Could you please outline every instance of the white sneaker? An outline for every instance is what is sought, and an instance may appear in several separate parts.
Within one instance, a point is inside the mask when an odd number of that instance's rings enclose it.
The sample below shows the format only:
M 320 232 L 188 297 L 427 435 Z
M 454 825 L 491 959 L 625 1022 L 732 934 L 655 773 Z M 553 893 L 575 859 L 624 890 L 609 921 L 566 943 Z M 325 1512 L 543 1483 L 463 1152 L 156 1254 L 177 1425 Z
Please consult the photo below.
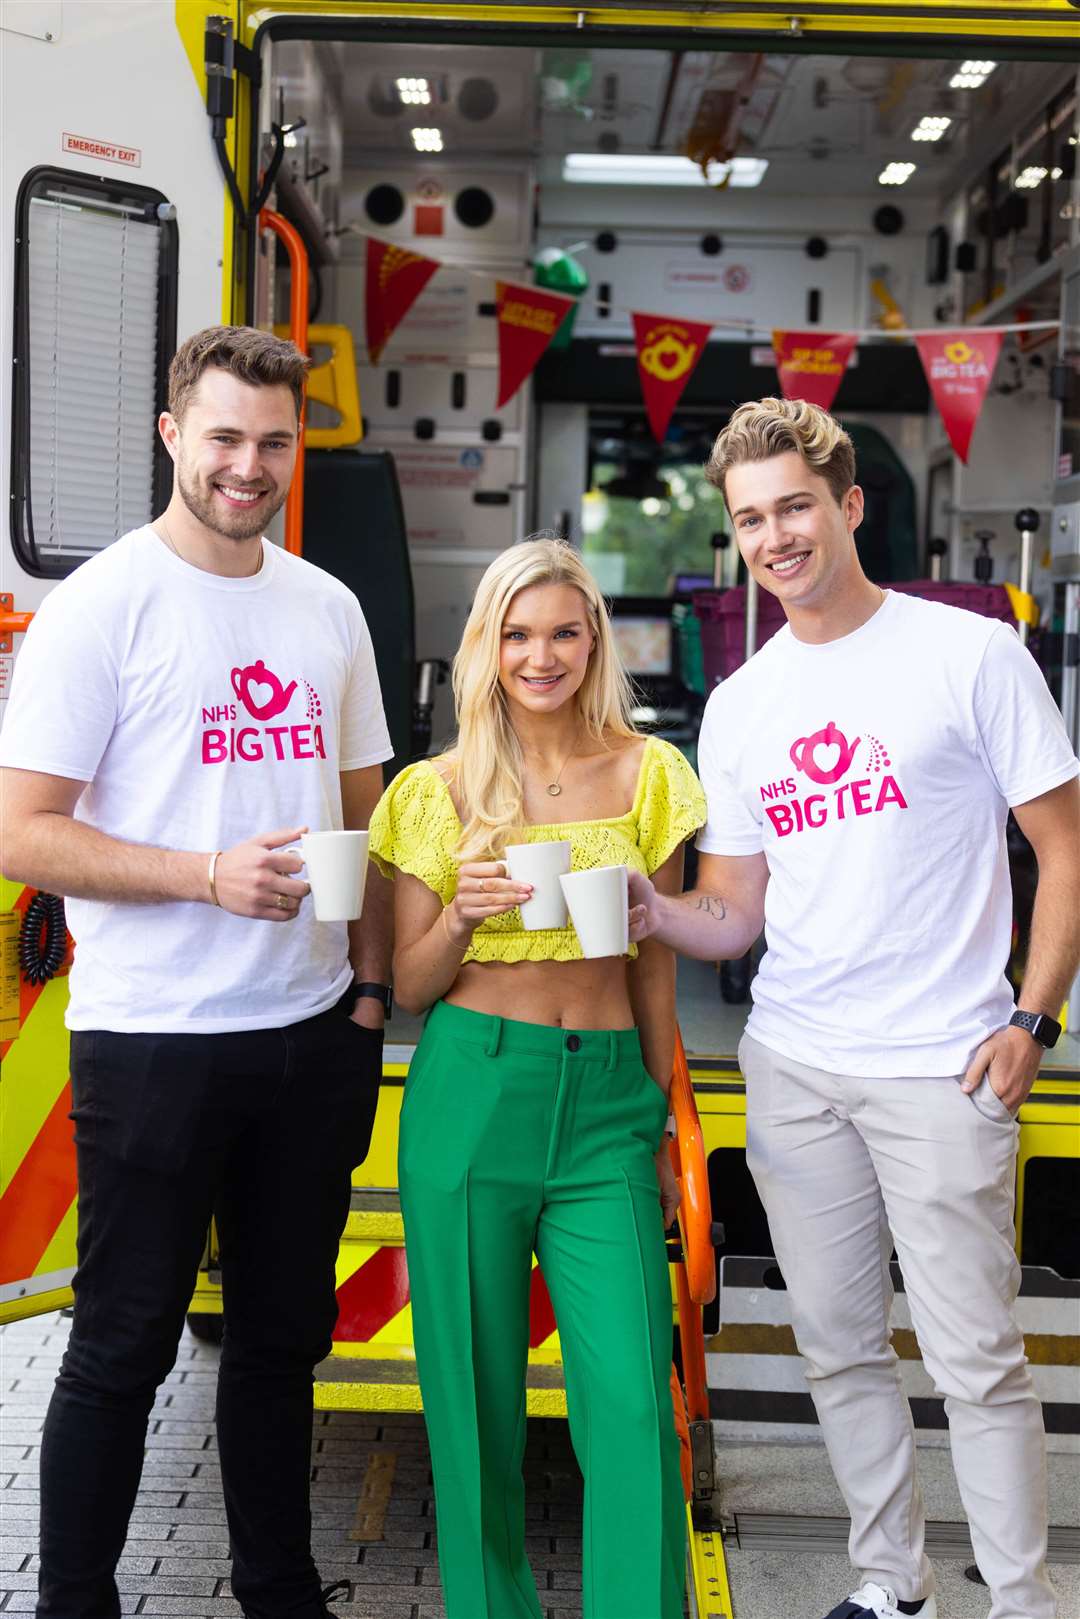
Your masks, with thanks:
M 909 1619 L 897 1606 L 897 1599 L 892 1590 L 868 1581 L 827 1615 L 825 1619 Z M 931 1593 L 916 1611 L 915 1619 L 938 1619 L 936 1597 Z

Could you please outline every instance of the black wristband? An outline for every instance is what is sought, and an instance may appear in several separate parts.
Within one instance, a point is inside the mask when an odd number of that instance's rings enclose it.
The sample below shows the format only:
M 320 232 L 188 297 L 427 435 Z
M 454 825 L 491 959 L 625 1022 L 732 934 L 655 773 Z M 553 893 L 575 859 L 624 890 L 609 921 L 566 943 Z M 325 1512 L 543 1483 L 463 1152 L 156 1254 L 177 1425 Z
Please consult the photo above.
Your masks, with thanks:
M 1010 1019 L 1010 1026 L 1022 1027 L 1045 1049 L 1053 1049 L 1062 1032 L 1060 1023 L 1045 1014 L 1027 1012 L 1016 1009 Z
M 360 981 L 353 983 L 353 1010 L 357 1000 L 361 998 L 372 998 L 377 1000 L 382 1004 L 386 1020 L 390 1020 L 392 1015 L 393 999 L 393 991 L 390 985 L 375 982 Z

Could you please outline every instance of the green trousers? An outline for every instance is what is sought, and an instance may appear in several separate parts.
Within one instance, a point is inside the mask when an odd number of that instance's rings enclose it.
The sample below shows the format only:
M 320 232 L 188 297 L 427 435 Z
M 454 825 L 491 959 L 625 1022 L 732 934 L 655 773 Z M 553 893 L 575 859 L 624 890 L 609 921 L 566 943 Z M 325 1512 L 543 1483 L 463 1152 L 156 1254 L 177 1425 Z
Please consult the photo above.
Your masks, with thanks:
M 671 1300 L 653 1155 L 661 1138 L 668 1103 L 643 1066 L 637 1031 L 573 1031 L 483 1015 L 439 1002 L 433 1009 L 409 1071 L 401 1123 L 399 1174 L 418 1368 L 433 1463 L 440 1563 L 447 1619 L 542 1619 L 526 1554 L 523 1476 L 531 1255 L 536 1252 L 552 1299 L 562 1346 L 572 1442 L 585 1479 L 583 1619 L 679 1619 L 683 1611 L 685 1511 L 669 1383 L 672 1342 Z

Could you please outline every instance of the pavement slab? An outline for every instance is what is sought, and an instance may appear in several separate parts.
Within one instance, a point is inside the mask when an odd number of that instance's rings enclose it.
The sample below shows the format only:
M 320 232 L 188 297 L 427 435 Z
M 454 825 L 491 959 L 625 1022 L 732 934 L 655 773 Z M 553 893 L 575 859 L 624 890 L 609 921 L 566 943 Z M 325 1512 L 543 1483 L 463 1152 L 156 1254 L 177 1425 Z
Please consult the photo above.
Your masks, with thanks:
M 423 1421 L 420 1416 L 316 1411 L 312 1451 L 313 1548 L 324 1582 L 348 1581 L 347 1591 L 333 1604 L 334 1619 L 445 1619 L 439 1586 L 433 1494 Z M 230 1557 L 213 1418 L 218 1350 L 185 1334 L 175 1368 L 160 1391 L 152 1413 L 142 1482 L 118 1576 L 122 1614 L 202 1619 L 242 1619 L 229 1585 Z M 61 1313 L 0 1328 L 0 1616 L 34 1613 L 37 1580 L 38 1462 L 44 1415 L 70 1323 Z M 531 1420 L 525 1464 L 527 1547 L 545 1619 L 581 1619 L 581 1483 L 564 1421 Z M 838 1514 L 843 1510 L 821 1443 L 777 1445 L 727 1440 L 718 1442 L 718 1508 L 726 1517 L 745 1512 L 781 1511 Z M 851 1571 L 845 1556 L 812 1551 L 792 1555 L 729 1545 L 726 1551 L 736 1619 L 817 1619 L 851 1589 Z M 379 1542 L 352 1540 L 361 1490 L 373 1457 L 396 1455 L 393 1490 Z M 937 1564 L 943 1619 L 986 1619 L 987 1593 L 966 1579 L 961 1564 Z M 920 1452 L 924 1491 L 931 1517 L 957 1519 L 962 1515 L 946 1450 Z M 1074 1524 L 1080 1507 L 1080 1482 L 1075 1454 L 1049 1458 L 1053 1522 Z M 1080 1616 L 1080 1566 L 1052 1569 L 1062 1599 L 1062 1617 Z

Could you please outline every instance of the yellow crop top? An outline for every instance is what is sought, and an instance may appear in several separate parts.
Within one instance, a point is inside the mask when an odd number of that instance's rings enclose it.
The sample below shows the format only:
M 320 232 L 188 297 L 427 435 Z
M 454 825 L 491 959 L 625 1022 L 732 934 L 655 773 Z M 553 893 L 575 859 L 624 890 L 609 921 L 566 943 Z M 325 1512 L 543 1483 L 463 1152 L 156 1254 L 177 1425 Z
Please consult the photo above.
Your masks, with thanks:
M 592 821 L 539 824 L 524 828 L 524 841 L 570 840 L 573 871 L 621 863 L 651 875 L 707 820 L 704 790 L 684 757 L 673 745 L 653 736 L 646 739 L 632 808 L 625 815 Z M 407 767 L 394 778 L 380 799 L 370 821 L 370 853 L 383 875 L 392 876 L 394 868 L 419 878 L 447 905 L 455 897 L 458 865 L 454 852 L 462 829 L 449 789 L 434 765 L 425 759 Z M 464 961 L 503 962 L 582 959 L 581 947 L 572 925 L 556 930 L 525 931 L 517 908 L 483 922 L 475 931 Z

